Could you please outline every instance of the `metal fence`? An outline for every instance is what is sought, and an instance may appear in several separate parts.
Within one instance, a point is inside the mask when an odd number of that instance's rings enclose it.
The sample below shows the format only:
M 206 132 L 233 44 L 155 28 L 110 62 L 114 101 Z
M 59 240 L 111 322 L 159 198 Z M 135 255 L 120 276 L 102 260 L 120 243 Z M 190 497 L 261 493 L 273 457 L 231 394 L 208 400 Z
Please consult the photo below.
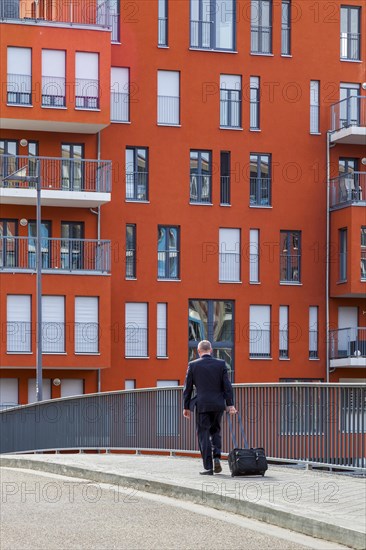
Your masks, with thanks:
M 182 388 L 170 387 L 95 394 L 54 400 L 17 407 L 0 411 L 0 453 L 70 449 L 129 449 L 198 452 L 194 421 L 185 420 L 182 415 Z M 328 384 L 304 383 L 292 384 L 280 383 L 276 384 L 250 384 L 236 385 L 234 389 L 236 406 L 241 414 L 247 439 L 252 447 L 263 446 L 269 458 L 352 468 L 366 468 L 366 384 Z M 223 426 L 223 452 L 227 453 L 233 447 L 225 416 Z M 234 430 L 237 441 L 241 441 L 238 422 L 234 422 Z
M 329 194 L 330 208 L 341 206 L 346 204 L 357 203 L 366 201 L 366 172 L 353 172 L 351 173 L 347 173 L 335 178 L 330 181 Z
M 349 328 L 345 328 L 329 331 L 330 359 L 356 358 L 366 358 L 366 327 L 351 327 Z

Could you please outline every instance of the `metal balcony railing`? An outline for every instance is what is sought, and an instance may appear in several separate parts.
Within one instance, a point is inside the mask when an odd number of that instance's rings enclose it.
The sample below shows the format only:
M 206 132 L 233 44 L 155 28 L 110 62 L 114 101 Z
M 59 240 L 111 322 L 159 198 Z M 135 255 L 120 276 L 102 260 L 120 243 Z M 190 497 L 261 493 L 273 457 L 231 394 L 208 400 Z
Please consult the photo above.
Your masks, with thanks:
M 10 105 L 32 105 L 32 75 L 15 74 L 7 73 L 7 103 Z
M 167 330 L 164 328 L 157 328 L 157 357 L 167 357 Z
M 220 108 L 220 127 L 237 128 L 241 128 L 241 105 L 240 92 L 234 91 L 229 91 L 225 90 L 221 91 Z M 224 95 L 227 97 L 222 97 Z
M 87 272 L 110 273 L 110 241 L 103 241 L 84 239 L 58 239 L 41 237 L 42 265 L 42 271 L 65 272 Z M 8 271 L 19 272 L 24 271 L 36 271 L 36 238 L 32 237 L 8 237 L 0 237 L 0 271 Z
M 95 354 L 99 352 L 99 344 L 100 328 L 98 323 L 92 322 L 75 322 L 74 343 L 75 349 L 75 353 L 82 354 Z
M 31 344 L 32 326 L 31 322 L 13 321 L 7 321 L 7 353 L 31 353 Z
M 179 279 L 179 250 L 158 250 L 158 279 Z
M 268 26 L 263 26 L 260 25 L 256 26 L 251 26 L 251 52 L 253 53 L 268 54 L 272 53 L 272 27 Z
M 111 161 L 104 161 L 80 159 L 30 156 L 8 155 L 2 154 L 0 158 L 0 188 L 12 188 L 35 189 L 39 177 L 41 189 L 59 191 L 81 191 L 107 193 L 111 193 Z
M 62 77 L 58 77 L 42 75 L 42 106 L 55 107 L 66 107 L 66 78 Z
M 301 253 L 280 253 L 280 281 L 282 282 L 301 283 Z
M 349 60 L 356 61 L 360 60 L 360 41 L 361 35 L 358 33 L 340 33 L 340 55 L 341 59 L 345 60 Z
M 65 323 L 61 322 L 42 322 L 42 353 L 47 354 L 54 354 L 65 353 L 66 348 L 65 345 Z
M 329 331 L 329 343 L 330 359 L 359 358 L 366 358 L 366 327 L 356 327 L 352 328 L 346 328 Z
M 180 121 L 179 116 L 180 116 L 179 109 L 179 97 L 173 96 L 164 96 L 158 95 L 158 124 L 179 125 Z
M 75 78 L 75 108 L 81 109 L 94 110 L 98 110 L 100 106 L 99 97 L 100 99 L 99 81 L 94 79 L 87 79 Z
M 168 21 L 167 17 L 160 17 L 158 20 L 158 45 L 161 46 L 167 46 L 168 44 Z
M 366 281 L 366 247 L 362 247 L 361 250 L 361 255 L 360 272 L 361 270 L 360 276 L 362 281 Z
M 144 201 L 148 200 L 148 172 L 136 171 L 138 172 L 126 172 L 126 200 Z
M 212 203 L 211 194 L 211 174 L 190 174 L 190 203 Z
M 271 206 L 271 178 L 267 177 L 250 177 L 250 206 Z
M 219 252 L 219 282 L 240 282 L 240 252 Z M 240 248 L 240 243 L 237 243 L 239 250 Z
M 366 201 L 366 172 L 354 172 L 343 174 L 335 179 L 330 180 L 329 202 L 330 208 L 333 208 L 347 204 L 358 203 Z
M 281 55 L 290 55 L 291 53 L 291 31 L 290 27 L 287 27 L 283 26 L 281 30 Z
M 125 357 L 148 357 L 148 328 L 142 328 L 135 323 L 129 323 L 125 328 Z
M 279 330 L 279 357 L 283 359 L 287 359 L 289 356 L 289 333 L 288 329 L 283 329 Z
M 220 204 L 225 205 L 230 205 L 230 176 L 221 176 L 220 179 Z
M 318 330 L 309 330 L 309 359 L 316 359 L 319 357 L 318 350 L 319 335 Z
M 250 327 L 249 340 L 249 350 L 250 358 L 266 358 L 271 356 L 271 331 L 269 330 L 262 329 Z
M 214 25 L 213 21 L 191 20 L 190 23 L 190 46 L 194 48 L 211 49 L 211 35 Z
M 366 96 L 351 96 L 336 103 L 331 106 L 331 130 L 332 132 L 353 126 L 364 127 L 366 126 Z
M 111 94 L 111 122 L 129 122 L 129 94 L 125 93 L 115 92 L 112 89 Z

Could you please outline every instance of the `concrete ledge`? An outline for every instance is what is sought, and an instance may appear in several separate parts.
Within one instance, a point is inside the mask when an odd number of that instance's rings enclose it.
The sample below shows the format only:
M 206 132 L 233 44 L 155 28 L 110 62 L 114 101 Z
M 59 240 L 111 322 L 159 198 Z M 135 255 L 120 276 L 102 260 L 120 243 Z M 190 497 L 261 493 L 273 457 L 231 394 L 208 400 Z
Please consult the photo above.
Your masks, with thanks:
M 117 485 L 145 492 L 149 492 L 206 506 L 219 510 L 223 510 L 268 523 L 303 534 L 338 543 L 359 550 L 365 550 L 366 536 L 364 532 L 359 531 L 312 518 L 302 516 L 293 512 L 283 511 L 267 505 L 216 494 L 212 490 L 215 485 L 214 478 L 203 480 L 202 489 L 191 488 L 165 482 L 143 478 L 106 472 L 99 469 L 93 469 L 56 463 L 45 462 L 41 460 L 0 456 L 0 467 L 27 469 L 46 472 L 54 474 L 87 479 L 91 481 Z

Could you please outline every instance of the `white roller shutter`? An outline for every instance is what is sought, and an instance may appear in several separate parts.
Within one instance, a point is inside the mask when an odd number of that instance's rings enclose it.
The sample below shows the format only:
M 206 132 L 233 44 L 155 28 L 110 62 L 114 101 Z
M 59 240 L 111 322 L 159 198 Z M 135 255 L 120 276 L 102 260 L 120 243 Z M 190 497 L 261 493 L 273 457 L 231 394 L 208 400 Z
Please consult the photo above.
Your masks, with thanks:
M 338 329 L 344 329 L 342 330 L 338 330 L 338 351 L 344 353 L 345 351 L 348 355 L 350 352 L 350 343 L 357 340 L 358 312 L 358 307 L 353 307 L 339 306 L 338 309 Z
M 158 303 L 157 306 L 157 357 L 166 357 L 167 355 L 167 303 Z
M 280 357 L 288 357 L 288 333 L 289 329 L 288 325 L 289 321 L 289 306 L 280 306 L 279 311 L 279 343 Z
M 111 121 L 120 122 L 125 122 L 129 121 L 129 70 L 126 68 L 119 68 L 111 67 Z
M 65 300 L 63 296 L 42 296 L 42 343 L 43 353 L 63 353 L 65 350 Z
M 84 393 L 84 380 L 82 379 L 62 379 L 61 382 L 61 397 L 69 397 L 79 395 L 83 395 Z
M 28 403 L 33 403 L 37 401 L 36 392 L 36 379 L 28 379 Z M 43 377 L 42 384 L 42 399 L 45 400 L 50 400 L 51 398 L 51 380 L 49 379 L 44 379 Z
M 270 306 L 266 305 L 250 305 L 250 355 L 254 357 L 265 357 L 270 356 L 270 314 L 271 316 Z
M 76 72 L 76 92 L 77 96 L 84 97 L 95 98 L 99 97 L 99 57 L 97 53 L 76 52 L 76 58 L 75 62 Z
M 180 79 L 180 74 L 176 71 L 158 71 L 158 123 L 163 124 L 173 124 L 171 125 L 179 124 L 180 120 L 179 113 Z
M 240 229 L 235 229 L 221 228 L 219 232 L 219 278 L 220 282 L 236 282 L 240 281 L 240 251 L 241 247 L 240 242 Z
M 31 68 L 31 48 L 12 47 L 8 47 L 7 52 L 7 73 L 26 76 L 31 76 L 32 73 Z
M 148 313 L 147 303 L 138 303 L 134 302 L 125 304 L 125 357 L 147 357 L 147 335 L 148 331 L 147 318 L 147 311 Z
M 249 252 L 250 256 L 249 277 L 250 283 L 254 283 L 259 282 L 259 229 L 250 229 L 250 248 Z
M 31 352 L 31 296 L 27 295 L 7 295 L 7 352 Z
M 241 91 L 241 76 L 237 75 L 227 75 L 224 74 L 220 75 L 220 89 L 235 90 Z
M 61 50 L 55 50 L 43 49 L 42 52 L 42 76 L 48 76 L 61 77 L 61 78 L 65 77 L 65 51 Z
M 309 309 L 309 357 L 317 357 L 318 347 L 318 306 L 310 306 Z
M 18 397 L 18 379 L 14 378 L 0 378 L 0 410 L 4 410 L 8 408 L 16 406 L 19 404 Z
M 98 311 L 99 310 L 98 297 L 75 297 L 75 353 L 98 353 L 99 348 L 98 341 L 99 326 L 98 324 L 99 320 Z
M 123 68 L 111 67 L 111 86 L 113 91 L 119 93 L 128 93 L 129 89 L 129 68 Z

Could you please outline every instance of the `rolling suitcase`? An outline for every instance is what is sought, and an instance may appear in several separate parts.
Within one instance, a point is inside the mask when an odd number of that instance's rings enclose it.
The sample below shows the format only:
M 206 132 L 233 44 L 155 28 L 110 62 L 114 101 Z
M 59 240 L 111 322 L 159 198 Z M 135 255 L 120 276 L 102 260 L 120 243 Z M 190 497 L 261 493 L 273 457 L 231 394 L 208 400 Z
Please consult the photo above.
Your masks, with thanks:
M 260 475 L 264 476 L 265 472 L 268 468 L 267 460 L 264 449 L 260 447 L 258 448 L 250 448 L 246 439 L 240 415 L 238 412 L 238 417 L 240 428 L 244 443 L 245 448 L 239 448 L 236 440 L 230 415 L 228 415 L 228 420 L 229 428 L 233 442 L 235 448 L 228 454 L 228 462 L 230 471 L 232 477 L 238 476 L 255 475 Z

